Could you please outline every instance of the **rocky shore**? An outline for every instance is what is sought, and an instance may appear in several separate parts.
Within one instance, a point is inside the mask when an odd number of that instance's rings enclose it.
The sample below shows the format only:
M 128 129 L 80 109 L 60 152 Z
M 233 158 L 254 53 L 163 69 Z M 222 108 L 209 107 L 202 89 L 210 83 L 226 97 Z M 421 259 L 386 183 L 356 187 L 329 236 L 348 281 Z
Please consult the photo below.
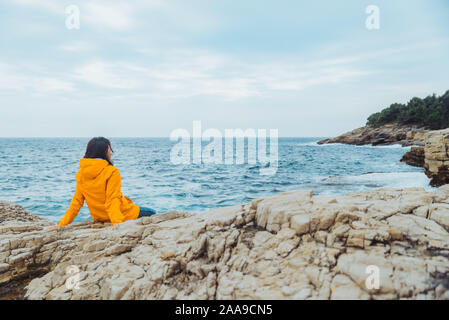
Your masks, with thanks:
M 115 226 L 87 221 L 48 231 L 49 221 L 25 211 L 22 207 L 8 202 L 0 202 L 0 294 L 2 298 L 47 299 L 449 299 L 449 185 L 431 192 L 420 189 L 384 189 L 343 195 L 336 198 L 314 195 L 311 190 L 293 191 L 231 207 L 217 209 L 201 214 L 170 212 L 123 223 Z M 379 286 L 369 284 L 368 278 L 372 269 L 378 271 Z
M 318 144 L 339 143 L 355 145 L 365 145 L 369 144 L 374 146 L 379 145 L 386 145 L 399 144 L 403 146 L 424 146 L 425 142 L 425 135 L 429 130 L 415 126 L 406 126 L 395 124 L 387 124 L 380 127 L 365 126 L 343 134 L 334 138 L 325 139 L 318 142 Z
M 364 145 L 368 144 L 377 145 L 400 144 L 403 146 L 412 146 L 410 151 L 404 154 L 400 161 L 412 166 L 423 167 L 427 176 L 431 179 L 430 184 L 433 186 L 441 186 L 449 183 L 449 129 L 431 131 L 415 127 L 401 126 L 394 124 L 388 124 L 378 128 L 367 126 L 360 128 L 354 130 L 337 137 L 323 140 L 318 142 L 318 144 L 335 143 L 340 143 L 356 145 Z

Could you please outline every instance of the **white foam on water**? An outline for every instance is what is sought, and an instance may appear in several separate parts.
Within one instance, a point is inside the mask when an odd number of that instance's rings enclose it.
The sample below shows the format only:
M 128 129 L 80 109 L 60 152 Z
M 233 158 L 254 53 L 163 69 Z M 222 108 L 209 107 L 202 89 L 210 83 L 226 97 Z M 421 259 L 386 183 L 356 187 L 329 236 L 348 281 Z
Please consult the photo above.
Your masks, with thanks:
M 408 150 L 412 148 L 409 146 L 403 146 L 400 144 L 393 144 L 391 145 L 378 145 L 376 146 L 370 145 L 356 146 L 359 147 L 378 148 L 391 149 L 401 149 Z
M 403 172 L 381 173 L 370 173 L 352 176 L 330 177 L 324 179 L 320 182 L 330 185 L 341 186 L 348 186 L 353 185 L 356 190 L 361 188 L 365 189 L 388 188 L 423 188 L 428 191 L 436 190 L 429 185 L 430 179 L 422 172 L 416 171 L 414 172 Z
M 411 146 L 403 146 L 400 144 L 384 145 L 380 145 L 374 146 L 370 144 L 362 145 L 357 145 L 338 143 L 331 143 L 319 144 L 317 143 L 321 140 L 317 140 L 317 141 L 301 143 L 298 143 L 297 146 L 313 146 L 320 147 L 341 146 L 351 146 L 359 148 L 378 148 L 383 149 L 381 148 L 390 149 L 402 149 L 406 151 L 411 149 Z

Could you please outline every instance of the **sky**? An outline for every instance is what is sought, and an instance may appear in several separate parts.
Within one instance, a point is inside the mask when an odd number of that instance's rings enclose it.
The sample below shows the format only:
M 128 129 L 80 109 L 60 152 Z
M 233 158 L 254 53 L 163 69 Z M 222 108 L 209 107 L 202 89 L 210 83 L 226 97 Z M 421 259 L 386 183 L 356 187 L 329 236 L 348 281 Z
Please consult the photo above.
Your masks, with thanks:
M 95 0 L 0 0 L 0 137 L 168 137 L 173 130 L 183 128 L 191 132 L 193 120 L 200 120 L 204 129 L 278 129 L 279 137 L 323 137 L 334 136 L 364 125 L 368 116 L 396 102 L 404 103 L 416 96 L 439 95 L 449 89 L 449 0 L 347 0 L 343 1 L 249 0 L 240 1 L 218 0 Z M 66 8 L 74 4 L 79 10 L 80 29 L 66 27 Z M 368 29 L 365 22 L 370 15 L 366 10 L 371 4 L 379 7 L 379 29 Z

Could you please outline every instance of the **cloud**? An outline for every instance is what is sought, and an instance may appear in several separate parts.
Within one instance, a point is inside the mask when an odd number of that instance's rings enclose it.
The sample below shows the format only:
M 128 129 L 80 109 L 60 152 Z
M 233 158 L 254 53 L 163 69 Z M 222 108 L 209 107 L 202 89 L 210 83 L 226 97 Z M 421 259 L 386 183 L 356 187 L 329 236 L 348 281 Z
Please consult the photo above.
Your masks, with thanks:
M 220 97 L 226 100 L 235 100 L 261 96 L 289 91 L 300 91 L 315 86 L 334 84 L 372 74 L 371 70 L 357 68 L 349 63 L 353 59 L 334 59 L 332 63 L 320 64 L 318 61 L 303 65 L 286 59 L 266 62 L 242 60 L 232 56 L 204 50 L 170 50 L 165 52 L 145 51 L 150 56 L 142 62 L 107 61 L 101 60 L 82 65 L 74 70 L 72 78 L 90 85 L 93 91 L 95 87 L 104 88 L 113 88 L 122 90 L 121 96 L 143 96 L 170 99 L 183 98 L 206 95 Z
M 123 30 L 131 28 L 133 25 L 133 18 L 132 16 L 133 12 L 132 7 L 125 3 L 111 3 L 111 0 L 106 3 L 98 2 L 90 2 L 82 7 L 81 19 L 85 21 L 89 24 L 98 27 L 102 27 L 109 28 L 117 30 Z
M 101 61 L 96 61 L 82 66 L 78 68 L 74 71 L 73 77 L 78 80 L 86 82 L 92 85 L 105 88 L 126 89 L 132 89 L 138 86 L 137 82 L 128 75 L 123 72 L 120 67 L 117 67 L 112 64 L 108 64 Z
M 158 80 L 160 90 L 176 90 L 178 94 L 182 93 L 186 96 L 201 95 L 218 95 L 230 100 L 259 96 L 281 91 L 299 91 L 314 86 L 329 84 L 336 84 L 354 78 L 365 76 L 373 73 L 373 71 L 358 68 L 348 63 L 353 61 L 352 57 L 334 59 L 323 64 L 319 61 L 313 61 L 303 65 L 297 61 L 280 57 L 275 60 L 265 59 L 261 61 L 251 61 L 250 58 L 243 60 L 232 56 L 208 52 L 182 50 L 165 53 L 166 59 L 165 63 L 148 70 L 150 76 Z
M 54 13 L 64 13 L 64 4 L 59 1 L 47 0 L 9 0 L 18 5 L 25 6 L 31 6 L 41 8 Z
M 34 72 L 41 69 L 35 68 L 31 68 L 23 70 L 0 63 L 0 90 L 15 91 L 24 92 L 41 95 L 50 94 L 61 94 L 74 92 L 76 89 L 73 83 L 64 79 L 60 76 L 52 75 L 35 75 Z
M 74 3 L 49 0 L 9 0 L 14 4 L 18 5 L 43 9 L 54 15 L 62 17 L 66 17 L 65 8 L 69 5 L 77 5 L 80 10 L 80 23 L 82 28 L 84 23 L 93 27 L 120 30 L 125 30 L 131 28 L 134 24 L 135 18 L 133 15 L 135 10 L 138 6 L 132 6 L 125 1 L 113 1 L 115 2 L 101 0 L 91 1 L 85 1 L 78 3 Z
M 74 41 L 76 42 L 72 42 L 61 45 L 58 47 L 60 50 L 72 52 L 84 52 L 91 51 L 95 49 L 95 46 L 87 42 L 83 41 Z
M 38 92 L 43 93 L 50 93 L 57 92 L 62 93 L 68 92 L 72 92 L 76 91 L 74 85 L 70 82 L 55 78 L 37 77 L 31 81 L 33 84 L 34 89 Z
M 362 55 L 307 61 L 292 57 L 244 57 L 209 50 L 189 49 L 157 50 L 141 49 L 138 57 L 121 61 L 98 59 L 80 64 L 64 73 L 59 73 L 44 69 L 34 70 L 25 67 L 19 75 L 16 70 L 12 72 L 0 83 L 0 87 L 21 90 L 27 85 L 40 93 L 61 92 L 69 93 L 75 91 L 77 87 L 83 88 L 82 94 L 93 94 L 101 96 L 110 95 L 111 91 L 102 91 L 102 89 L 110 89 L 121 90 L 115 93 L 122 97 L 152 97 L 169 100 L 199 96 L 212 96 L 229 101 L 301 91 L 312 87 L 338 84 L 349 80 L 371 75 L 374 71 L 356 64 L 364 60 Z M 72 52 L 92 50 L 93 46 L 83 40 L 58 46 L 62 50 Z

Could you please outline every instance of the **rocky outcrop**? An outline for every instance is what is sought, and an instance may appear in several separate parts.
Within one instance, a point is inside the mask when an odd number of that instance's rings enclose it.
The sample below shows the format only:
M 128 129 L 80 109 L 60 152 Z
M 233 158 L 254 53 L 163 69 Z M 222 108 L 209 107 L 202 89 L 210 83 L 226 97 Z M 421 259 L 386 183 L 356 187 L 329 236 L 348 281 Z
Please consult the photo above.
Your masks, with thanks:
M 318 144 L 339 143 L 355 145 L 365 145 L 370 144 L 375 146 L 378 145 L 383 145 L 400 144 L 403 146 L 410 146 L 415 145 L 424 147 L 425 135 L 428 130 L 414 126 L 406 126 L 395 124 L 387 124 L 380 127 L 367 126 L 359 128 L 336 137 L 319 141 Z
M 170 212 L 123 223 L 115 226 L 87 221 L 52 230 L 47 229 L 51 222 L 26 212 L 19 206 L 8 203 L 0 203 L 0 287 L 5 288 L 26 278 L 35 277 L 30 283 L 24 281 L 20 297 L 27 299 L 400 299 L 449 299 L 449 186 L 444 186 L 431 193 L 421 189 L 386 189 L 348 194 L 335 198 L 315 195 L 309 190 L 292 191 L 241 205 L 217 209 L 201 214 Z
M 24 284 L 28 283 L 34 277 L 45 274 L 50 270 L 48 264 L 42 263 L 34 256 L 36 252 L 40 247 L 45 235 L 44 228 L 52 225 L 49 221 L 26 211 L 21 206 L 8 202 L 0 201 L 0 299 L 5 298 L 10 298 L 21 297 Z
M 425 162 L 424 166 L 426 175 L 431 179 L 430 185 L 434 186 L 440 186 L 449 183 L 449 128 L 444 130 L 441 130 L 429 132 L 426 137 L 426 142 L 424 150 L 425 156 Z
M 411 147 L 410 151 L 404 154 L 400 161 L 412 166 L 419 167 L 424 167 L 425 162 L 425 158 L 424 147 Z

